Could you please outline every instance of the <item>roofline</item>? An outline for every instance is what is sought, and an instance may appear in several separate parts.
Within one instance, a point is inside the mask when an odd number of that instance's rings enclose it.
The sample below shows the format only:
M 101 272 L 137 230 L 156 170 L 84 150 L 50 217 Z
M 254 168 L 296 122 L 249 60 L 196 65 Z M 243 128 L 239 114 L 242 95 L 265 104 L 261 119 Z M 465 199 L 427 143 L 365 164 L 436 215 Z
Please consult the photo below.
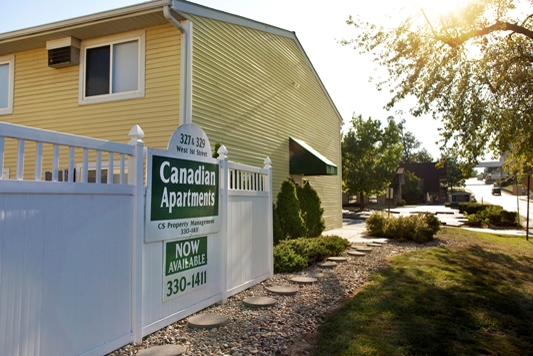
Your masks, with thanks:
M 12 31 L 4 33 L 0 33 L 0 41 L 35 35 L 39 34 L 76 26 L 87 23 L 99 21 L 121 16 L 132 14 L 165 6 L 166 5 L 172 5 L 173 0 L 153 0 L 147 2 L 111 10 L 101 12 L 83 16 L 36 26 L 19 30 Z
M 15 41 L 19 38 L 38 36 L 42 34 L 61 30 L 65 28 L 74 27 L 88 23 L 106 20 L 118 17 L 133 15 L 140 12 L 153 10 L 159 8 L 169 5 L 176 12 L 195 15 L 250 28 L 285 37 L 294 40 L 300 50 L 304 55 L 315 76 L 342 124 L 343 120 L 337 108 L 297 37 L 295 32 L 290 31 L 247 18 L 208 7 L 185 0 L 152 0 L 143 3 L 97 13 L 65 20 L 4 33 L 0 33 L 0 41 Z

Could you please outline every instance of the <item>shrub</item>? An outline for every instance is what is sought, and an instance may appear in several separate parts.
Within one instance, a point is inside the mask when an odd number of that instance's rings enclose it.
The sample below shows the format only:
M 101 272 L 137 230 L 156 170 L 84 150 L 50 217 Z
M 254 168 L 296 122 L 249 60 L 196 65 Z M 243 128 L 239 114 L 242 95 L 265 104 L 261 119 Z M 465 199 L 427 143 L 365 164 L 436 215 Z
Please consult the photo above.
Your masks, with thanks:
M 350 244 L 347 240 L 337 236 L 322 236 L 315 238 L 301 238 L 290 240 L 284 240 L 274 247 L 274 268 L 275 272 L 295 272 L 315 263 L 316 262 L 325 260 L 327 257 L 340 255 Z
M 487 204 L 483 204 L 467 202 L 462 202 L 458 204 L 459 211 L 462 213 L 470 214 L 474 214 L 480 211 L 482 211 L 494 205 Z
M 495 205 L 490 205 L 486 209 L 477 212 L 473 214 L 467 214 L 468 225 L 473 226 L 479 227 L 484 226 L 507 227 L 514 227 L 519 226 L 517 219 L 517 213 L 513 212 L 505 211 L 501 206 Z
M 302 216 L 299 203 L 296 192 L 296 188 L 293 182 L 289 180 L 285 180 L 282 184 L 281 189 L 277 196 L 276 206 L 283 238 L 281 239 L 292 239 L 305 236 L 306 230 Z
M 276 273 L 285 272 L 293 272 L 301 270 L 307 266 L 307 260 L 303 257 L 294 252 L 294 251 L 289 245 L 283 244 L 274 247 L 274 270 Z
M 396 205 L 399 206 L 404 206 L 406 205 L 406 201 L 402 199 L 398 200 Z
M 274 205 L 273 207 L 273 235 L 274 245 L 277 245 L 281 240 L 285 239 L 285 237 L 282 230 L 281 229 L 280 221 L 278 211 Z
M 315 237 L 320 236 L 325 229 L 325 222 L 323 218 L 323 214 L 324 210 L 321 206 L 321 200 L 317 193 L 310 184 L 307 184 L 303 187 L 296 187 L 297 195 L 300 205 L 302 216 L 306 229 L 306 237 Z
M 366 221 L 366 228 L 369 234 L 371 235 L 380 236 L 384 236 L 385 227 L 387 219 L 385 214 L 381 212 L 375 211 L 374 211 Z
M 440 229 L 440 222 L 437 217 L 429 213 L 423 213 L 416 215 L 393 217 L 387 217 L 382 213 L 374 213 L 367 220 L 367 230 L 370 235 L 395 239 L 402 241 L 413 241 L 419 243 L 424 243 L 432 240 L 434 236 Z

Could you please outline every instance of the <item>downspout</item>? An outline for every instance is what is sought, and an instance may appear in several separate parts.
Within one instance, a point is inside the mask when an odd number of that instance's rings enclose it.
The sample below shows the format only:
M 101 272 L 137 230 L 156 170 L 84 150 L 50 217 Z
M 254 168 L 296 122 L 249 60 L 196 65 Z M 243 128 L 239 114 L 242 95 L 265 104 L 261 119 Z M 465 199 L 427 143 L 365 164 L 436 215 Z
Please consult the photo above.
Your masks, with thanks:
M 163 6 L 163 13 L 165 18 L 181 32 L 181 49 L 180 72 L 180 102 L 179 125 L 190 123 L 192 123 L 192 22 L 189 20 L 185 20 L 183 25 L 170 14 L 170 5 Z

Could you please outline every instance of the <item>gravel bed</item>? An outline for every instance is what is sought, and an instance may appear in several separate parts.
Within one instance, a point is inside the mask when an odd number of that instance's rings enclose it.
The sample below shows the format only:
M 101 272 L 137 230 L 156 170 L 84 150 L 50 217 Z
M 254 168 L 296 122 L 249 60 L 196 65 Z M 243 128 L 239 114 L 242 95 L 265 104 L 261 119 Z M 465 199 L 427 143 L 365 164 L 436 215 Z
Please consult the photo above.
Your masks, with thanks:
M 289 280 L 304 273 L 288 274 L 275 274 L 272 278 L 229 298 L 225 305 L 214 305 L 198 313 L 213 313 L 225 315 L 228 319 L 228 324 L 222 327 L 205 330 L 188 328 L 186 318 L 143 338 L 142 343 L 130 344 L 108 355 L 114 356 L 125 355 L 135 355 L 139 350 L 159 345 L 174 344 L 185 346 L 187 350 L 184 355 L 307 355 L 312 348 L 311 342 L 319 326 L 324 323 L 327 316 L 330 312 L 341 305 L 342 300 L 350 297 L 367 282 L 370 275 L 388 266 L 387 260 L 391 256 L 411 251 L 446 245 L 454 242 L 436 239 L 430 243 L 423 245 L 391 242 L 381 247 L 374 247 L 372 252 L 363 257 L 351 257 L 346 252 L 342 255 L 348 258 L 348 262 L 340 263 L 333 269 L 319 269 L 325 275 L 312 285 L 297 285 Z M 256 296 L 266 296 L 275 298 L 278 302 L 274 307 L 251 309 L 242 304 L 243 299 Z M 298 293 L 293 296 L 273 295 L 264 288 L 277 285 L 298 287 Z M 312 266 L 305 271 L 318 271 L 318 267 Z

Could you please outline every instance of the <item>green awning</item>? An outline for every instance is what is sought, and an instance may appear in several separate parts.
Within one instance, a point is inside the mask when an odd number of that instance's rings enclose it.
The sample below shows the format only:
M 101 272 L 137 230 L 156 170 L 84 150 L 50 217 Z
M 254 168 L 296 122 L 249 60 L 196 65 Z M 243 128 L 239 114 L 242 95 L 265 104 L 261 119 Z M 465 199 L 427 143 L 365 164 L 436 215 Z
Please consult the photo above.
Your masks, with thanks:
M 337 175 L 338 171 L 337 166 L 319 153 L 303 141 L 289 137 L 289 144 L 290 166 L 290 175 L 304 175 L 308 176 L 319 175 Z

